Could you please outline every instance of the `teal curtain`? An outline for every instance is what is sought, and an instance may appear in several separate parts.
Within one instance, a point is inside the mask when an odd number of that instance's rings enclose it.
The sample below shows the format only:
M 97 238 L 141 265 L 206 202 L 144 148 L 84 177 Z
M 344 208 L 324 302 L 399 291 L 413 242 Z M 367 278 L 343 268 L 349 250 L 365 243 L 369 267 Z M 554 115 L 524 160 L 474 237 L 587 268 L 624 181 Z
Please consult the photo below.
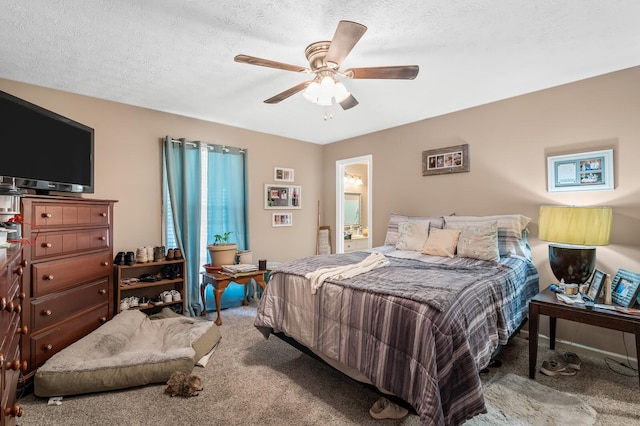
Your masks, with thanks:
M 185 300 L 189 315 L 194 316 L 192 304 L 199 300 L 199 252 L 202 245 L 200 239 L 201 218 L 200 211 L 202 189 L 201 184 L 201 151 L 202 145 L 199 141 L 187 143 L 184 139 L 175 142 L 171 137 L 166 136 L 163 147 L 166 185 L 171 214 L 165 218 L 172 222 L 172 227 L 175 233 L 175 242 L 182 252 L 186 261 L 186 269 L 184 273 L 186 288 Z
M 206 245 L 214 241 L 214 235 L 230 232 L 229 242 L 237 242 L 239 250 L 249 250 L 249 238 L 247 214 L 247 184 L 246 151 L 242 149 L 210 144 L 182 139 L 175 140 L 168 136 L 164 140 L 163 150 L 164 166 L 164 184 L 167 201 L 163 205 L 166 239 L 168 246 L 176 246 L 183 250 L 187 264 L 185 275 L 188 291 L 186 297 L 189 315 L 194 315 L 197 307 L 202 306 L 200 299 L 200 274 L 203 264 L 210 262 Z M 221 299 L 221 307 L 236 306 L 242 304 L 243 286 L 231 283 Z M 205 297 L 208 303 L 203 309 L 211 310 L 215 309 L 214 299 L 211 286 L 209 286 Z

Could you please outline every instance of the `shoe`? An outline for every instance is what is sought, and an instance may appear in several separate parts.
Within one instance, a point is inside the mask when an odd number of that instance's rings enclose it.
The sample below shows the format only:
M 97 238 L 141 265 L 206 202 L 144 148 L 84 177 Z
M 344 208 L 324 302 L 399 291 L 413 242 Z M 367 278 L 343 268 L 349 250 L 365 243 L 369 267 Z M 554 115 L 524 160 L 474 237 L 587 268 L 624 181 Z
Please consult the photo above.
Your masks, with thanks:
M 124 265 L 125 263 L 125 253 L 123 252 L 118 252 L 114 260 L 114 264 L 119 265 Z
M 170 292 L 173 301 L 180 301 L 181 299 L 181 295 L 178 291 L 174 289 L 175 290 L 171 290 Z
M 165 247 L 163 246 L 159 246 L 154 248 L 154 257 L 153 255 L 154 262 L 164 261 L 165 259 Z
M 148 260 L 147 255 L 147 251 L 145 247 L 141 247 L 136 249 L 136 263 L 146 263 Z
M 565 352 L 563 355 L 563 359 L 567 366 L 572 369 L 575 370 L 580 370 L 581 368 L 581 361 L 577 354 L 573 352 Z
M 135 254 L 132 252 L 126 252 L 125 256 L 124 257 L 124 263 L 129 266 L 133 266 L 136 262 L 135 258 Z
M 559 375 L 566 376 L 571 376 L 576 374 L 576 371 L 569 367 L 561 363 L 557 362 L 553 360 L 545 360 L 540 368 L 540 372 L 546 375 L 551 376 L 555 376 Z
M 408 410 L 393 402 L 384 397 L 380 397 L 373 405 L 369 411 L 371 417 L 375 419 L 399 419 L 404 417 L 408 414 Z
M 146 251 L 147 262 L 153 262 L 154 260 L 154 247 L 148 246 L 145 247 Z
M 180 249 L 175 249 L 174 252 L 174 258 L 175 260 L 179 260 L 183 259 L 183 257 Z
M 174 260 L 175 258 L 175 249 L 169 249 L 167 254 L 166 256 L 166 260 Z

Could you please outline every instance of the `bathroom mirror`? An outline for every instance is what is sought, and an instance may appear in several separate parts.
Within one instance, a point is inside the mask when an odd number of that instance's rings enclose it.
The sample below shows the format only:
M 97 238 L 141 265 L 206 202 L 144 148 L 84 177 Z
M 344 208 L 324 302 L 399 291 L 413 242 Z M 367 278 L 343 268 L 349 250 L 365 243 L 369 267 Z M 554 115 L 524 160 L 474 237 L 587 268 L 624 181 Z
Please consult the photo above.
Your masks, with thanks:
M 361 193 L 344 193 L 344 226 L 357 225 L 361 224 Z

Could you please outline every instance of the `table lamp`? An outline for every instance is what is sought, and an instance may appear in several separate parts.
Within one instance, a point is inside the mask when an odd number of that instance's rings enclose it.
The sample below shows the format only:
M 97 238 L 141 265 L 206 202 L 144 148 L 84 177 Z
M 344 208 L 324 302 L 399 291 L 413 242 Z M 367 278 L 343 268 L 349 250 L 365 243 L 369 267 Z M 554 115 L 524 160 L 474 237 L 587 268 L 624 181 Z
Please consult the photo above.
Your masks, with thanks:
M 596 246 L 609 245 L 612 223 L 612 208 L 606 207 L 545 206 L 541 206 L 539 218 L 539 239 L 549 242 L 549 260 L 551 268 L 556 278 L 568 284 L 582 284 L 588 281 L 595 268 L 596 260 Z

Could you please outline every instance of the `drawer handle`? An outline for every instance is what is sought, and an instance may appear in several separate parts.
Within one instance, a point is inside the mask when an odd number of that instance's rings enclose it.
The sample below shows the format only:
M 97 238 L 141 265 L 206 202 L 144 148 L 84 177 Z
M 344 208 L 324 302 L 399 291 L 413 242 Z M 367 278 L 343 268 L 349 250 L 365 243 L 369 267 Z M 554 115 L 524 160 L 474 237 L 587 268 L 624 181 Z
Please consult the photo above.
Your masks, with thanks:
M 41 246 L 44 248 L 51 248 L 52 246 L 53 245 L 49 242 L 46 242 L 41 244 Z
M 25 300 L 26 296 L 25 292 L 21 292 L 19 295 L 19 299 L 21 300 Z
M 99 236 L 99 240 L 104 241 L 106 241 L 106 237 L 105 236 L 101 236 L 100 238 Z
M 20 314 L 22 309 L 21 306 L 21 304 L 17 304 L 16 306 L 15 304 L 13 311 L 18 314 Z
M 42 346 L 42 350 L 45 352 L 47 352 L 51 350 L 52 350 L 53 347 L 52 344 L 47 344 Z
M 52 214 L 50 213 L 42 213 L 42 215 L 40 215 L 44 218 L 51 218 L 52 216 Z
M 101 266 L 109 266 L 109 262 L 105 261 L 103 261 L 102 263 L 101 261 Z
M 105 289 L 101 289 L 98 291 L 100 292 L 98 293 L 103 295 L 107 293 L 107 290 Z
M 14 308 L 14 304 L 13 301 L 8 301 L 10 302 L 7 302 L 4 308 L 7 312 L 13 312 Z
M 10 416 L 21 417 L 23 414 L 23 409 L 16 403 L 15 403 L 10 407 L 6 407 L 4 410 L 5 416 Z
M 27 325 L 23 325 L 23 326 L 18 328 L 16 334 L 25 335 L 29 334 L 28 333 L 28 327 Z
M 12 370 L 16 371 L 20 369 L 21 365 L 20 360 L 16 358 L 12 362 L 8 362 L 5 364 L 5 368 L 8 370 Z
M 107 215 L 107 213 L 105 212 L 103 212 L 101 213 L 100 214 L 101 217 L 106 217 Z
M 24 269 L 28 264 L 28 261 L 25 259 L 23 259 L 22 263 L 21 261 L 21 265 Z
M 49 280 L 50 281 L 54 279 L 54 276 L 53 275 L 49 275 L 44 277 L 45 280 Z
M 22 266 L 20 266 L 14 270 L 14 273 L 18 276 L 22 276 L 24 271 Z
M 52 311 L 48 309 L 44 310 L 40 313 L 44 316 L 50 316 L 52 315 Z
M 99 320 L 101 323 L 105 323 L 107 320 L 107 318 L 103 316 L 99 318 Z

